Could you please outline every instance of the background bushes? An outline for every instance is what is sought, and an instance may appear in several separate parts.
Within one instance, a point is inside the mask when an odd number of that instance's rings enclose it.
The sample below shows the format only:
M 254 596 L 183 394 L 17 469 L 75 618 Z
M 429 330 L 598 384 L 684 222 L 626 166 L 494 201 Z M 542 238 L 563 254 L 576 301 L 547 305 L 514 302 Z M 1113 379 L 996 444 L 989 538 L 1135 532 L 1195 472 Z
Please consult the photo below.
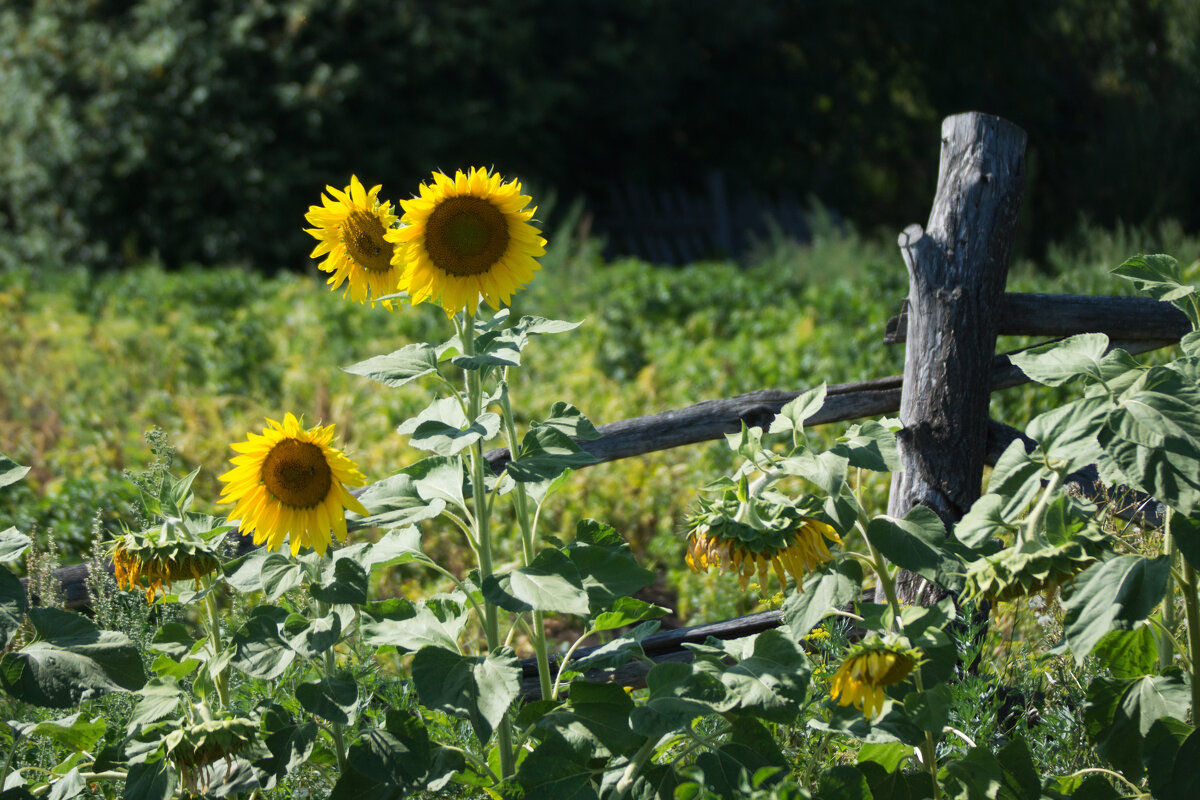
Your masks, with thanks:
M 897 226 L 925 219 L 936 173 L 938 121 L 947 114 L 974 108 L 1005 115 L 1030 132 L 1031 154 L 1024 231 L 1026 251 L 1037 253 L 1085 216 L 1104 225 L 1172 216 L 1194 229 L 1200 217 L 1193 187 L 1200 176 L 1200 152 L 1192 145 L 1200 114 L 1200 8 L 1187 0 L 998 2 L 758 0 L 754 2 L 609 0 L 480 2 L 461 0 L 255 0 L 9 0 L 0 14 L 0 258 L 4 264 L 117 266 L 154 256 L 169 264 L 238 261 L 268 269 L 303 266 L 310 243 L 298 226 L 323 183 L 345 184 L 351 170 L 395 196 L 405 196 L 430 169 L 486 163 L 564 196 L 601 201 L 614 183 L 700 187 L 708 170 L 721 170 L 732 190 L 811 194 L 860 224 Z

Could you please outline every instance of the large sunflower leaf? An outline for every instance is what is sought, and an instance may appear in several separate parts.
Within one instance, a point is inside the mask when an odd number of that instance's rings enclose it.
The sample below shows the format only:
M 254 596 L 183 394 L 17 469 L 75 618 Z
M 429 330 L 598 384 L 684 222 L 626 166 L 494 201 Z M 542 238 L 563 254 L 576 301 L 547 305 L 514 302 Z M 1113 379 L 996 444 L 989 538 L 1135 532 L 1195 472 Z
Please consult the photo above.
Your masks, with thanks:
M 287 643 L 282 630 L 288 616 L 286 611 L 278 607 L 265 605 L 254 608 L 246 622 L 235 633 L 231 642 L 234 648 L 233 665 L 250 676 L 266 680 L 272 680 L 282 674 L 295 658 L 296 652 Z
M 813 573 L 805 577 L 802 591 L 790 593 L 783 607 L 783 619 L 794 640 L 798 641 L 809 633 L 827 615 L 860 596 L 862 581 L 862 568 L 858 562 L 850 559 L 844 559 L 833 563 L 823 571 Z
M 430 645 L 416 652 L 411 666 L 412 678 L 422 704 L 429 708 L 466 716 L 470 721 L 480 742 L 485 745 L 520 692 L 521 669 L 516 659 L 509 654 L 491 653 L 485 657 L 473 657 Z
M 437 355 L 435 350 L 429 343 L 409 344 L 389 354 L 374 357 L 344 368 L 345 372 L 366 377 L 392 387 L 399 387 L 423 376 L 437 371 Z
M 354 530 L 370 527 L 391 528 L 409 526 L 437 517 L 446 508 L 447 499 L 427 491 L 423 494 L 416 482 L 428 476 L 428 472 L 411 474 L 406 470 L 369 486 L 357 498 L 372 513 L 366 517 L 350 516 L 347 521 L 347 529 Z M 460 467 L 458 496 L 461 497 L 461 471 Z
M 30 608 L 28 614 L 38 639 L 20 651 L 7 653 L 0 660 L 0 683 L 9 694 L 31 704 L 59 708 L 74 707 L 81 701 L 114 691 L 136 691 L 145 684 L 146 680 L 138 650 L 124 633 L 103 631 L 82 615 L 54 609 Z
M 572 438 L 553 426 L 538 425 L 533 427 L 526 433 L 516 458 L 508 463 L 506 468 L 509 475 L 518 482 L 541 482 L 554 479 L 568 469 L 597 463 L 598 459 L 578 446 Z
M 939 586 L 953 591 L 961 587 L 965 574 L 961 559 L 954 551 L 959 546 L 957 540 L 947 539 L 941 519 L 928 507 L 917 505 L 902 519 L 879 515 L 868 524 L 866 534 L 870 542 L 893 564 L 923 577 Z
M 1067 613 L 1065 624 L 1066 639 L 1076 660 L 1080 665 L 1106 633 L 1114 629 L 1129 630 L 1138 622 L 1145 619 L 1162 599 L 1170 567 L 1166 556 L 1150 559 L 1132 555 L 1123 555 L 1092 566 L 1075 578 L 1073 589 L 1062 603 Z
M 402 712 L 388 711 L 386 727 L 369 730 L 350 748 L 347 765 L 329 795 L 330 800 L 360 800 L 366 796 L 377 800 L 392 800 L 412 796 L 422 789 L 438 792 L 464 766 L 462 755 L 455 751 L 432 745 L 426 729 L 420 720 Z
M 593 613 L 609 606 L 619 598 L 629 596 L 654 582 L 656 576 L 654 572 L 639 565 L 628 543 L 613 528 L 588 518 L 577 523 L 576 540 L 566 547 L 565 554 L 578 571 Z
M 587 616 L 589 609 L 589 599 L 579 570 L 571 560 L 559 550 L 550 548 L 540 552 L 527 566 L 489 577 L 484 580 L 482 588 L 484 597 L 487 601 L 514 613 L 535 610 Z
M 1131 485 L 1150 494 L 1162 502 L 1188 515 L 1200 508 L 1200 449 L 1200 417 L 1195 412 L 1200 406 L 1200 390 L 1174 370 L 1157 367 L 1151 369 L 1119 398 L 1117 406 L 1109 415 L 1098 435 L 1100 444 Z
M 403 651 L 415 651 L 430 645 L 453 651 L 459 650 L 458 640 L 468 620 L 468 611 L 464 603 L 453 597 L 440 597 L 415 602 L 402 598 L 391 598 L 382 602 L 368 604 L 361 609 L 360 633 L 370 645 L 395 647 Z
M 1085 333 L 1035 347 L 1009 356 L 1011 362 L 1031 379 L 1044 385 L 1054 387 L 1060 386 L 1081 375 L 1086 375 L 1095 379 L 1104 379 L 1114 367 L 1103 363 L 1109 343 L 1108 335 L 1101 333 Z

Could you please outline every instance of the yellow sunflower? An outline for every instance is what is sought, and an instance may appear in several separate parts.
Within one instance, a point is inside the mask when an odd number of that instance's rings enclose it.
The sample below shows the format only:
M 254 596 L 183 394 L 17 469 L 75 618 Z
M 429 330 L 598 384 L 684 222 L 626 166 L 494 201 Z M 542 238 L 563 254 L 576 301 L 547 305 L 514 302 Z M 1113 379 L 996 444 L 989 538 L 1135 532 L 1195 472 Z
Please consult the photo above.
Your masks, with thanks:
M 235 468 L 219 477 L 224 483 L 220 503 L 237 503 L 228 517 L 239 520 L 242 530 L 253 534 L 254 544 L 267 543 L 271 550 L 279 549 L 288 536 L 293 556 L 305 545 L 324 555 L 334 532 L 343 540 L 346 534 L 345 508 L 366 516 L 369 512 L 345 487 L 363 485 L 366 481 L 353 462 L 331 444 L 334 425 L 305 430 L 295 416 L 288 412 L 282 425 L 270 419 L 262 434 L 248 433 L 248 441 L 231 444 L 232 449 L 240 454 L 232 459 Z
M 851 650 L 831 680 L 830 695 L 841 706 L 853 705 L 863 711 L 868 720 L 873 717 L 882 709 L 885 695 L 884 688 L 898 683 L 905 679 L 918 663 L 919 652 L 911 648 L 906 639 L 898 638 L 887 641 L 877 638 L 861 643 Z
M 502 182 L 502 176 L 474 167 L 467 173 L 458 170 L 453 178 L 434 171 L 432 184 L 421 184 L 419 198 L 399 201 L 403 210 L 402 227 L 386 231 L 385 238 L 397 246 L 392 263 L 405 265 L 402 281 L 414 304 L 430 300 L 440 303 L 449 316 L 465 308 L 474 316 L 481 296 L 495 309 L 509 303 L 513 292 L 529 283 L 540 266 L 535 259 L 544 254 L 546 241 L 530 221 L 537 207 L 526 209 L 532 198 L 521 194 L 519 181 Z
M 375 186 L 368 193 L 356 176 L 352 176 L 350 184 L 343 191 L 327 185 L 328 195 L 322 194 L 322 206 L 310 206 L 305 220 L 316 227 L 304 230 L 320 242 L 310 255 L 311 259 L 326 255 L 319 268 L 332 274 L 327 282 L 334 291 L 347 282 L 346 293 L 359 303 L 369 301 L 373 307 L 380 297 L 398 292 L 403 268 L 393 262 L 395 247 L 385 235 L 397 219 L 390 202 L 379 203 L 378 196 L 381 186 Z M 391 308 L 391 301 L 383 301 L 386 307 Z
M 130 590 L 141 589 L 141 581 L 145 580 L 147 602 L 153 602 L 157 592 L 180 580 L 199 580 L 216 569 L 220 562 L 215 552 L 205 543 L 179 536 L 173 527 L 168 535 L 165 525 L 164 531 L 156 535 L 153 531 L 140 533 L 126 532 L 115 538 L 110 552 L 113 563 L 114 576 L 119 588 Z
M 737 574 L 743 592 L 747 589 L 750 579 L 756 576 L 761 592 L 766 595 L 770 571 L 777 576 L 782 589 L 786 589 L 787 575 L 791 575 L 799 591 L 805 575 L 833 557 L 828 545 L 841 543 L 838 533 L 825 522 L 809 517 L 800 516 L 792 509 L 756 501 L 754 514 L 740 515 L 742 503 L 730 493 L 718 498 L 700 500 L 698 511 L 689 518 L 688 545 L 684 560 L 693 572 L 703 572 L 714 566 Z M 742 521 L 741 516 L 750 516 L 755 522 Z

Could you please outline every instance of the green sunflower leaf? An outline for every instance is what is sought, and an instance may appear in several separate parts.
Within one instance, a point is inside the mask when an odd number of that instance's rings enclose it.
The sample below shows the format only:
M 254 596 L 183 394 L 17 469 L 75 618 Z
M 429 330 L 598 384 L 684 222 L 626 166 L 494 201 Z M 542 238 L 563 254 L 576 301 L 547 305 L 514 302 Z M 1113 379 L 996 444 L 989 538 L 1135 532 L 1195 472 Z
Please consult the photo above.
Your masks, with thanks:
M 430 645 L 455 651 L 459 649 L 458 640 L 468 620 L 468 610 L 464 603 L 453 597 L 437 598 L 413 602 L 404 598 L 391 598 L 382 602 L 368 604 L 361 609 L 360 633 L 365 641 L 374 646 L 389 646 L 405 651 L 415 651 Z
M 0 661 L 0 683 L 9 694 L 31 704 L 60 708 L 75 707 L 80 701 L 114 691 L 136 691 L 147 682 L 138 650 L 124 633 L 100 630 L 88 619 L 78 614 L 47 608 L 31 608 L 27 613 L 38 638 L 20 651 L 6 653 Z
M 1114 629 L 1128 630 L 1147 617 L 1162 599 L 1170 566 L 1166 556 L 1150 559 L 1132 555 L 1122 555 L 1093 566 L 1078 575 L 1068 596 L 1064 599 L 1066 639 L 1077 663 L 1081 665 L 1104 635 Z
M 955 551 L 956 542 L 947 538 L 942 520 L 928 507 L 917 505 L 902 519 L 879 515 L 868 524 L 866 534 L 870 542 L 892 563 L 903 569 L 916 573 L 939 586 L 954 591 L 961 588 L 965 575 L 965 569 L 959 556 Z
M 862 567 L 858 562 L 850 559 L 843 559 L 831 563 L 825 570 L 813 573 L 805 577 L 802 591 L 791 593 L 785 601 L 783 608 L 783 619 L 794 640 L 798 641 L 812 631 L 826 615 L 859 598 L 862 584 Z
M 1105 353 L 1109 344 L 1108 335 L 1101 333 L 1086 333 L 1072 336 L 1062 340 L 1035 347 L 1009 356 L 1011 362 L 1031 379 L 1046 386 L 1058 387 L 1077 377 L 1085 375 L 1098 380 L 1110 377 L 1117 366 L 1115 362 L 1105 363 Z
M 296 653 L 283 638 L 282 628 L 289 614 L 277 606 L 256 606 L 251 612 L 249 618 L 235 633 L 231 641 L 235 652 L 231 664 L 252 677 L 271 680 L 280 676 L 294 660 Z
M 371 513 L 368 517 L 349 516 L 346 527 L 350 530 L 372 527 L 392 528 L 414 525 L 425 520 L 435 518 L 445 510 L 447 502 L 444 496 L 438 496 L 427 489 L 423 494 L 416 483 L 425 476 L 419 473 L 411 474 L 406 470 L 369 486 L 357 498 Z M 460 467 L 458 498 L 462 496 Z
M 389 354 L 374 357 L 344 368 L 345 372 L 366 377 L 392 387 L 400 387 L 416 379 L 437 371 L 437 353 L 431 345 L 424 343 L 408 345 Z
M 566 470 L 597 463 L 598 459 L 580 448 L 571 437 L 552 426 L 536 425 L 526 433 L 516 458 L 507 465 L 507 472 L 515 481 L 536 483 L 555 479 Z
M 19 628 L 25 616 L 28 601 L 25 588 L 17 577 L 6 568 L 0 566 L 0 647 L 4 647 L 12 636 Z
M 296 699 L 305 710 L 326 721 L 342 724 L 353 724 L 357 716 L 358 698 L 358 685 L 350 673 L 342 673 L 336 676 L 328 676 L 316 682 L 299 684 L 295 690 Z
M 0 452 L 0 487 L 6 486 L 14 483 L 24 478 L 29 471 L 30 467 L 20 465 L 4 454 Z
M 846 458 L 849 466 L 879 472 L 893 472 L 901 468 L 894 431 L 875 420 L 869 420 L 863 423 L 850 426 L 838 441 L 831 451 Z
M 521 667 L 512 655 L 493 652 L 486 656 L 472 657 L 434 646 L 427 646 L 418 651 L 414 657 L 411 668 L 412 678 L 422 705 L 449 713 L 468 717 L 481 744 L 486 744 L 520 691 Z
M 537 425 L 555 429 L 566 435 L 575 439 L 589 440 L 600 439 L 600 435 L 589 419 L 575 406 L 565 402 L 559 401 L 552 406 L 548 418 Z
M 32 543 L 30 537 L 20 532 L 13 526 L 0 532 L 0 563 L 12 563 L 22 556 Z
M 527 566 L 489 577 L 482 584 L 483 596 L 489 602 L 514 613 L 536 610 L 587 616 L 589 612 L 589 597 L 579 570 L 573 562 L 558 549 L 549 548 L 540 552 Z
M 1160 301 L 1170 302 L 1186 314 L 1194 328 L 1200 328 L 1200 318 L 1190 302 L 1184 302 L 1186 298 L 1195 294 L 1195 287 L 1185 283 L 1178 261 L 1169 255 L 1159 254 L 1133 256 L 1111 272 L 1112 274 L 1130 281 L 1137 290 Z
M 793 432 L 803 434 L 805 421 L 819 411 L 825 402 L 827 390 L 827 383 L 823 382 L 818 386 L 806 391 L 784 405 L 769 426 L 768 433 L 773 434 Z
M 1121 395 L 1098 435 L 1098 441 L 1113 463 L 1126 478 L 1128 484 L 1149 494 L 1188 516 L 1200 508 L 1200 415 L 1195 414 L 1200 405 L 1200 388 L 1176 371 L 1159 366 L 1146 371 L 1137 382 Z

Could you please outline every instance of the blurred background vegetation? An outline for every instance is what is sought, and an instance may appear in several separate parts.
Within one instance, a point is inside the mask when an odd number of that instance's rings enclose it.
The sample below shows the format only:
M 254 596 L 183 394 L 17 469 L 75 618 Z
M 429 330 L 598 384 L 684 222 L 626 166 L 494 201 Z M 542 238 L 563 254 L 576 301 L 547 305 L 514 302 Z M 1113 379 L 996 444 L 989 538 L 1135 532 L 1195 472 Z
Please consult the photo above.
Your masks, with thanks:
M 28 479 L 0 495 L 0 522 L 57 542 L 67 562 L 78 560 L 95 526 L 110 530 L 131 519 L 135 489 L 124 477 L 153 458 L 142 433 L 158 425 L 178 452 L 175 473 L 203 465 L 196 494 L 212 508 L 233 441 L 288 410 L 330 424 L 372 481 L 419 457 L 393 430 L 429 399 L 420 386 L 389 390 L 342 372 L 338 367 L 448 332 L 437 310 L 370 311 L 329 294 L 317 277 L 302 217 L 326 183 L 344 187 L 352 171 L 393 199 L 409 195 L 432 170 L 490 164 L 532 188 L 551 244 L 541 272 L 514 310 L 588 322 L 575 333 L 537 341 L 514 385 L 517 405 L 534 418 L 564 398 L 601 423 L 769 387 L 797 389 L 899 373 L 903 350 L 880 345 L 884 323 L 907 291 L 895 233 L 927 217 L 936 179 L 940 119 L 967 109 L 1001 114 L 1029 132 L 1028 184 L 1010 290 L 1124 293 L 1106 272 L 1137 251 L 1169 251 L 1187 265 L 1200 254 L 1200 147 L 1200 5 L 1189 0 L 898 2 L 551 0 L 492 2 L 389 0 L 5 0 L 0 6 L 0 451 L 34 468 Z M 611 522 L 665 578 L 666 603 L 696 622 L 749 610 L 719 577 L 685 575 L 679 533 L 696 488 L 730 467 L 730 453 L 718 442 L 591 468 L 579 474 L 543 526 L 547 533 L 569 532 L 583 515 Z M 769 232 L 685 269 L 620 256 L 603 215 L 614 186 L 668 187 L 701 192 L 716 171 L 731 195 L 806 197 L 805 242 Z M 1017 425 L 1062 399 L 1051 391 L 1017 389 L 993 397 L 994 416 Z M 886 483 L 865 487 L 882 508 Z
M 1030 146 L 1023 247 L 1035 256 L 1085 218 L 1106 226 L 1172 217 L 1193 229 L 1200 221 L 1200 147 L 1200 5 L 1191 0 L 1073 0 L 946 2 L 939 0 L 754 0 L 511 0 L 5 0 L 0 17 L 0 258 L 7 264 L 118 266 L 153 257 L 168 265 L 244 262 L 266 270 L 304 267 L 311 244 L 296 223 L 325 183 L 345 186 L 350 172 L 404 196 L 431 170 L 490 164 L 560 198 L 603 205 L 613 186 L 626 183 L 702 190 L 705 176 L 719 170 L 731 192 L 791 193 L 813 197 L 864 227 L 924 221 L 936 177 L 939 121 L 948 114 L 977 109 L 1007 117 L 1028 130 Z

